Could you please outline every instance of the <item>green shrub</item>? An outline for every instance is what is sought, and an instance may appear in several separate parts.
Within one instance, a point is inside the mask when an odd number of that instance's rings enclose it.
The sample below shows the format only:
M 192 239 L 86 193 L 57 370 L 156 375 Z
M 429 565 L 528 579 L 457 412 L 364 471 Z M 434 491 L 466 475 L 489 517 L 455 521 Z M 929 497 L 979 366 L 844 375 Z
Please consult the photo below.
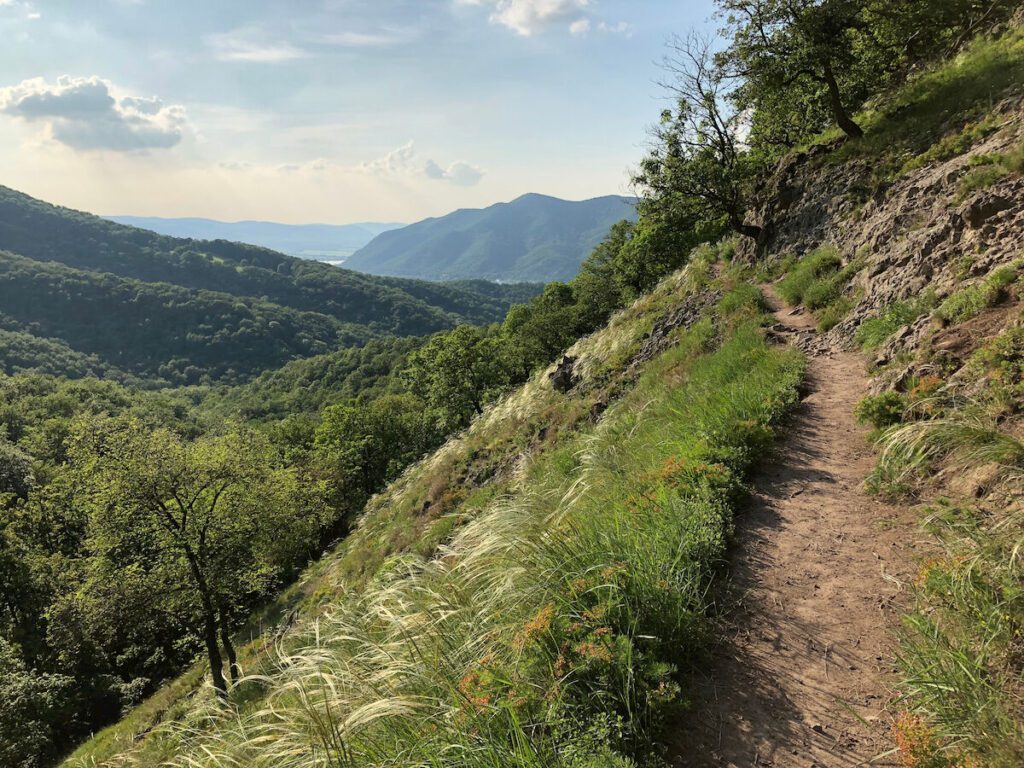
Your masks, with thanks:
M 902 422 L 907 408 L 907 400 L 905 395 L 894 391 L 888 391 L 875 396 L 866 397 L 856 406 L 855 415 L 860 422 L 871 426 L 877 430 L 883 429 L 898 424 Z

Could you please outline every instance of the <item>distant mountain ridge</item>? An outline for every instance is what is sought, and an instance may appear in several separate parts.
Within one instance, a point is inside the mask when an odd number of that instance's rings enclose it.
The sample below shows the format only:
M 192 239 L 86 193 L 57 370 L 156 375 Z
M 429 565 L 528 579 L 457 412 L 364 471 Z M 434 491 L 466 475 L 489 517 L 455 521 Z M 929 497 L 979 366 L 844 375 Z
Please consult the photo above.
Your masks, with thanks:
M 251 220 L 227 222 L 205 218 L 178 218 L 127 216 L 106 216 L 110 221 L 155 232 L 166 236 L 204 240 L 225 240 L 256 245 L 294 256 L 340 261 L 371 242 L 377 235 L 405 226 L 397 223 L 356 223 L 345 225 L 312 224 L 296 225 Z
M 442 217 L 429 219 L 381 234 L 345 262 L 346 268 L 377 275 L 436 280 L 481 279 L 509 282 L 534 282 L 565 281 L 574 277 L 583 261 L 617 221 L 635 218 L 635 199 L 618 196 L 608 196 L 577 202 L 536 194 L 528 194 L 509 202 L 482 209 L 462 209 Z

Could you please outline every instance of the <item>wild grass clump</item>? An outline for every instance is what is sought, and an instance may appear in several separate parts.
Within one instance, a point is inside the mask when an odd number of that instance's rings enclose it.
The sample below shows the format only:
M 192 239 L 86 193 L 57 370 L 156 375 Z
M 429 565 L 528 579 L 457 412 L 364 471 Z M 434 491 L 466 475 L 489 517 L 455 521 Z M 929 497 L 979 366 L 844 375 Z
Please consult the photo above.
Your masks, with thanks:
M 280 648 L 277 669 L 257 681 L 267 693 L 258 711 L 211 711 L 206 725 L 198 713 L 191 725 L 161 734 L 175 756 L 171 764 L 191 768 L 229 766 L 299 768 L 360 765 L 531 766 L 623 766 L 649 759 L 665 719 L 692 700 L 684 673 L 698 658 L 709 640 L 709 590 L 723 564 L 743 475 L 772 440 L 772 426 L 795 403 L 804 363 L 797 351 L 767 345 L 749 293 L 739 291 L 716 313 L 725 338 L 710 352 L 704 323 L 681 336 L 679 345 L 648 364 L 635 389 L 610 409 L 598 426 L 557 450 L 537 456 L 523 470 L 520 483 L 465 525 L 430 559 L 403 556 L 386 565 L 362 593 L 337 596 L 329 613 Z
M 917 743 L 930 748 L 937 766 L 980 765 L 1005 768 L 1024 764 L 1024 691 L 1020 671 L 1024 656 L 1024 594 L 1020 553 L 1024 538 L 1019 516 L 995 515 L 982 508 L 963 508 L 947 503 L 932 511 L 926 526 L 942 545 L 942 554 L 922 563 L 914 583 L 915 609 L 905 617 L 899 661 L 903 672 L 905 699 L 928 738 Z
M 1019 412 L 1024 406 L 1024 327 L 1013 326 L 1000 334 L 982 347 L 976 354 L 971 363 L 987 380 L 990 397 L 1005 412 Z
M 932 312 L 938 303 L 934 290 L 929 288 L 918 297 L 890 304 L 876 317 L 870 318 L 861 323 L 854 335 L 855 341 L 862 350 L 867 352 L 875 350 L 887 341 L 895 332 L 912 323 L 924 315 Z
M 841 296 L 817 313 L 818 321 L 817 328 L 819 332 L 824 333 L 835 327 L 841 323 L 854 307 L 854 301 L 850 298 L 845 296 Z
M 858 257 L 845 266 L 834 247 L 822 247 L 800 260 L 792 263 L 785 276 L 776 285 L 778 292 L 786 302 L 792 305 L 802 304 L 817 313 L 819 331 L 824 332 L 838 325 L 854 306 L 853 298 L 846 295 L 849 282 L 863 267 L 863 259 Z
M 1008 152 L 984 155 L 972 159 L 972 169 L 959 180 L 957 201 L 962 201 L 976 192 L 990 187 L 1007 177 L 1024 173 L 1024 142 Z
M 1008 768 L 1024 764 L 1024 687 L 1020 673 L 1024 665 L 1024 581 L 1021 554 L 1024 550 L 1024 520 L 1016 503 L 963 507 L 945 501 L 932 510 L 925 524 L 938 543 L 939 554 L 923 562 L 913 583 L 915 606 L 904 618 L 899 660 L 903 675 L 903 714 L 898 719 L 894 733 L 903 764 L 955 768 L 969 764 Z M 1017 497 L 1024 479 L 1024 443 L 1001 427 L 985 400 L 968 400 L 946 394 L 935 418 L 921 418 L 910 404 L 901 418 L 918 420 L 893 426 L 878 439 L 882 450 L 877 476 L 911 487 L 940 471 L 954 477 L 980 472 L 989 491 L 998 483 Z M 873 411 L 885 414 L 881 400 Z M 893 408 L 888 414 L 896 415 L 896 402 L 890 398 Z
M 934 162 L 939 162 L 951 159 L 967 153 L 979 142 L 996 133 L 1001 127 L 1000 120 L 990 115 L 978 121 L 968 124 L 958 132 L 951 133 L 938 141 L 925 151 L 908 161 L 900 171 L 906 173 Z
M 794 263 L 785 276 L 776 285 L 779 294 L 789 305 L 797 305 L 805 302 L 806 297 L 809 292 L 819 299 L 825 291 L 824 286 L 828 285 L 841 268 L 842 262 L 837 250 L 832 247 L 823 247 Z
M 1021 266 L 1018 261 L 1013 264 L 996 269 L 982 281 L 953 293 L 940 304 L 935 313 L 936 317 L 947 323 L 954 324 L 962 323 L 975 317 L 985 310 L 996 305 L 1006 298 L 1008 288 L 1017 280 Z

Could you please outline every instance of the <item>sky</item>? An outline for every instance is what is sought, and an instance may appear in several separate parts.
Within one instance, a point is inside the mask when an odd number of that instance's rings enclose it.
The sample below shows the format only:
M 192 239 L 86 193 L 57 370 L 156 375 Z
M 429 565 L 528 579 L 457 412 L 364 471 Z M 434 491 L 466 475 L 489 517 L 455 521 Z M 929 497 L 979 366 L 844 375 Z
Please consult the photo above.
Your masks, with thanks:
M 533 191 L 574 200 L 629 192 L 629 172 L 643 155 L 647 129 L 665 106 L 658 63 L 670 34 L 715 27 L 711 0 L 0 0 L 0 183 L 48 201 L 104 215 L 197 216 L 231 221 L 251 219 L 296 223 L 409 222 L 466 207 L 482 207 Z

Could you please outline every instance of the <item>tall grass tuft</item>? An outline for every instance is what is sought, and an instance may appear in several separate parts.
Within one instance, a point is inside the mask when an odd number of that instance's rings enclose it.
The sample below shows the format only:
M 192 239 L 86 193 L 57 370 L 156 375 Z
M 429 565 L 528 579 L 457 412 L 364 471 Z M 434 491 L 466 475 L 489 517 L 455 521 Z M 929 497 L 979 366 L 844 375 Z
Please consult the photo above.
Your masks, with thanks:
M 1003 768 L 1024 764 L 1024 582 L 1024 520 L 1017 500 L 1008 504 L 960 506 L 945 502 L 934 508 L 924 524 L 938 541 L 940 554 L 923 562 L 913 583 L 916 606 L 904 617 L 899 660 L 902 669 L 905 712 L 897 729 L 897 741 L 905 762 L 947 768 L 965 765 L 982 765 Z M 893 427 L 880 438 L 882 449 L 879 472 L 892 478 L 919 477 L 940 467 L 961 474 L 988 467 L 988 483 L 997 478 L 1017 496 L 1024 479 L 1024 442 L 1000 428 L 983 402 L 946 397 L 940 417 Z

